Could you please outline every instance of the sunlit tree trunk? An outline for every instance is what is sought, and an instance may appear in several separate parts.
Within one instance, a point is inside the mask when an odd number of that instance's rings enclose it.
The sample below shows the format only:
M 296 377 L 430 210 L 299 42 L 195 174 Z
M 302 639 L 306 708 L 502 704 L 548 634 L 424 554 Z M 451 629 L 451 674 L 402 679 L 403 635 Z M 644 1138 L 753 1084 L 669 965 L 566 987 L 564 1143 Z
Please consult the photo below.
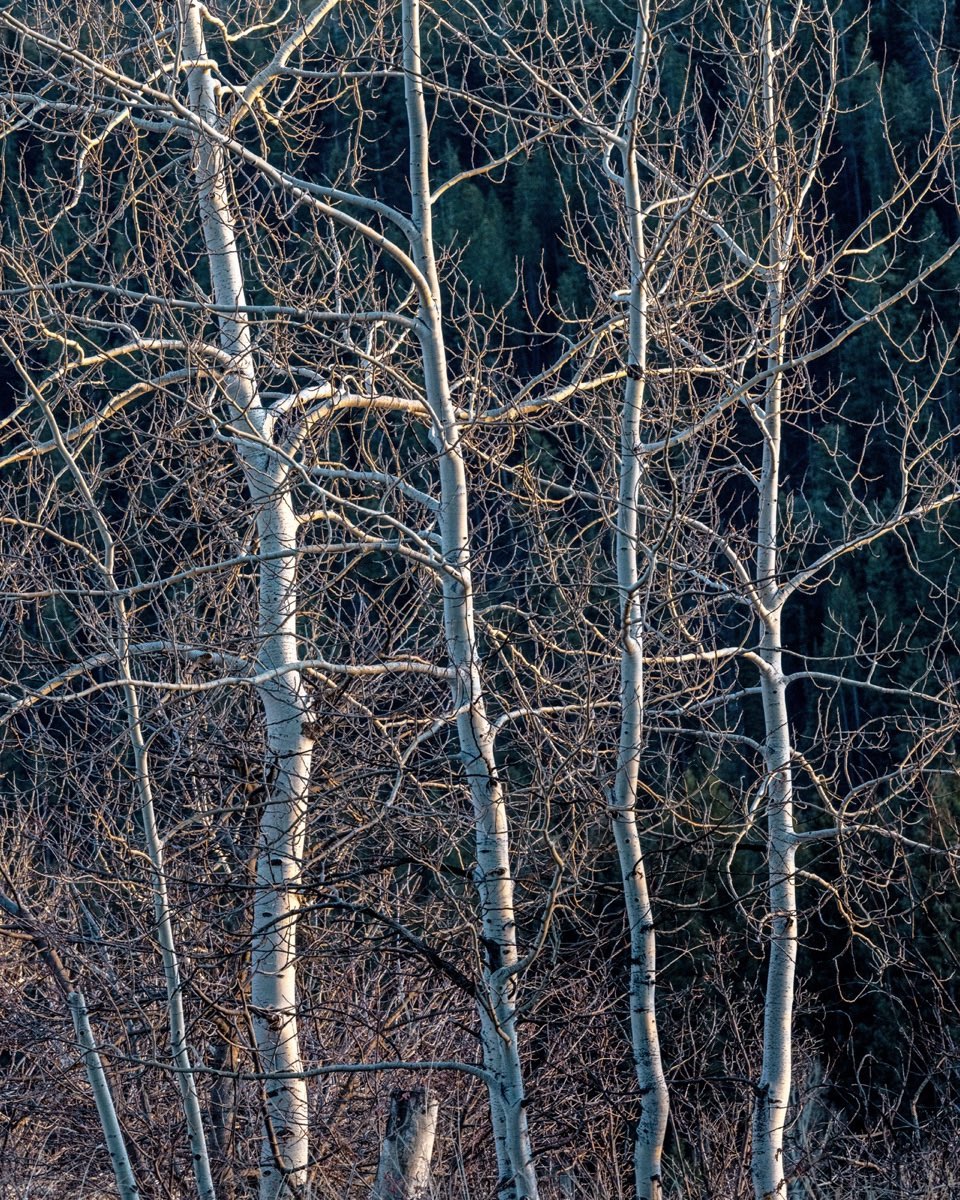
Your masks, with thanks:
M 443 611 L 447 650 L 454 673 L 453 694 L 461 756 L 472 798 L 476 833 L 476 882 L 479 896 L 485 961 L 479 1003 L 485 1064 L 496 1082 L 489 1091 L 501 1179 L 500 1190 L 505 1200 L 536 1200 L 538 1194 L 529 1136 L 517 1029 L 516 988 L 518 965 L 514 895 L 506 803 L 494 756 L 493 735 L 486 709 L 477 651 L 471 559 L 473 551 L 468 510 L 468 489 L 459 426 L 450 394 L 442 322 L 440 289 L 433 238 L 429 170 L 429 135 L 422 76 L 419 0 L 403 0 L 404 77 L 410 147 L 410 172 L 415 262 L 427 285 L 420 293 L 419 320 L 427 402 L 432 416 L 432 434 L 437 450 L 441 500 L 439 511 L 443 561 Z
M 67 996 L 77 1039 L 87 1076 L 93 1092 L 98 1114 L 111 1160 L 114 1175 L 121 1200 L 139 1200 L 140 1194 L 133 1174 L 127 1149 L 111 1092 L 93 1034 L 84 998 L 81 992 L 74 990 Z
M 768 842 L 767 858 L 770 947 L 765 1005 L 762 1068 L 754 1107 L 752 1171 L 756 1200 L 776 1200 L 787 1195 L 784 1168 L 784 1136 L 792 1078 L 792 1022 L 797 945 L 795 862 L 796 849 L 793 812 L 792 750 L 782 658 L 782 614 L 779 596 L 779 541 L 778 518 L 782 441 L 781 418 L 783 377 L 779 369 L 785 358 L 785 319 L 784 222 L 776 131 L 775 58 L 770 5 L 765 10 L 761 48 L 762 80 L 768 180 L 767 210 L 769 331 L 767 345 L 767 368 L 771 372 L 761 424 L 763 439 L 756 563 L 757 592 L 764 609 L 759 655 L 762 662 L 760 678 L 764 720 L 764 756 Z
M 297 1024 L 296 963 L 296 928 L 312 745 L 296 635 L 298 523 L 290 492 L 289 468 L 272 446 L 272 415 L 261 402 L 255 375 L 249 323 L 241 311 L 245 303 L 242 268 L 223 152 L 215 140 L 200 133 L 195 140 L 195 182 L 215 304 L 227 313 L 220 318 L 220 347 L 233 358 L 226 382 L 232 420 L 242 435 L 237 442 L 255 515 L 262 559 L 259 571 L 258 672 L 271 675 L 258 689 L 265 721 L 267 790 L 259 832 L 251 955 L 251 1011 L 262 1073 L 279 1076 L 264 1083 L 264 1129 L 261 1152 L 260 1200 L 277 1200 L 300 1193 L 305 1186 L 308 1157 L 308 1110 Z M 217 95 L 206 57 L 200 5 L 189 0 L 179 8 L 191 111 L 213 130 L 219 127 Z
M 662 1067 L 656 1016 L 656 934 L 637 818 L 638 778 L 644 738 L 644 691 L 642 601 L 639 585 L 639 523 L 638 502 L 643 466 L 639 449 L 648 343 L 649 290 L 640 186 L 635 149 L 641 85 L 650 51 L 649 4 L 643 3 L 637 23 L 630 87 L 622 133 L 623 182 L 629 232 L 630 279 L 628 329 L 628 365 L 620 432 L 619 494 L 616 515 L 616 554 L 620 615 L 621 662 L 620 667 L 621 724 L 612 817 L 630 936 L 630 1023 L 634 1067 L 641 1104 L 633 1148 L 637 1200 L 659 1200 L 661 1193 L 661 1161 L 669 1108 L 668 1090 Z

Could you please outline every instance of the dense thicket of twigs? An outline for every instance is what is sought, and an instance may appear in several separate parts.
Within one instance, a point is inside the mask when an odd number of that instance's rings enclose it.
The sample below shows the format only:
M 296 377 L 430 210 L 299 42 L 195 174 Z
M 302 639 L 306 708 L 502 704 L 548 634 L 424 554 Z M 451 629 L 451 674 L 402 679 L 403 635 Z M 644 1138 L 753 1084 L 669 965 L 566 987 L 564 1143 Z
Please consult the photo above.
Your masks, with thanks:
M 643 739 L 636 809 L 657 926 L 660 1037 L 671 1102 L 663 1195 L 747 1198 L 772 920 L 764 814 L 771 783 L 760 681 L 757 560 L 770 379 L 783 380 L 778 564 L 796 803 L 799 965 L 786 1171 L 790 1197 L 947 1197 L 957 1186 L 958 858 L 956 533 L 958 280 L 956 19 L 931 2 L 772 7 L 778 45 L 775 130 L 761 126 L 760 5 L 678 1 L 651 6 L 653 40 L 634 128 L 645 216 L 649 354 L 640 368 L 627 351 L 631 216 L 621 143 L 638 6 L 583 4 L 425 6 L 422 18 L 440 292 L 458 451 L 466 465 L 477 662 L 509 819 L 520 963 L 516 1000 L 528 1119 L 544 1197 L 631 1195 L 631 1135 L 643 1103 L 630 1057 L 630 936 L 610 818 L 622 730 L 624 590 L 617 562 L 625 386 L 643 381 L 642 483 L 634 499 L 644 670 Z M 82 990 L 142 1197 L 196 1197 L 161 949 L 157 860 L 144 828 L 146 755 L 193 1072 L 220 1200 L 256 1194 L 267 1092 L 251 997 L 251 910 L 264 885 L 255 861 L 276 772 L 262 703 L 262 540 L 243 447 L 269 439 L 299 518 L 296 629 L 313 760 L 297 881 L 297 1018 L 310 1107 L 309 1196 L 369 1195 L 393 1089 L 427 1085 L 441 1100 L 431 1194 L 479 1198 L 498 1192 L 477 1014 L 499 962 L 478 917 L 476 832 L 442 601 L 444 495 L 410 273 L 383 240 L 409 250 L 410 179 L 399 4 L 341 3 L 277 65 L 311 5 L 223 5 L 204 14 L 210 65 L 185 62 L 173 5 L 12 3 L 0 15 L 2 165 L 0 280 L 0 938 L 0 1197 L 115 1195 L 114 1177 L 67 997 Z M 184 82 L 191 68 L 215 77 L 266 432 L 239 417 L 198 207 L 197 125 Z M 789 336 L 770 367 L 771 227 L 792 246 L 782 281 Z M 770 218 L 770 145 L 779 148 L 778 216 Z

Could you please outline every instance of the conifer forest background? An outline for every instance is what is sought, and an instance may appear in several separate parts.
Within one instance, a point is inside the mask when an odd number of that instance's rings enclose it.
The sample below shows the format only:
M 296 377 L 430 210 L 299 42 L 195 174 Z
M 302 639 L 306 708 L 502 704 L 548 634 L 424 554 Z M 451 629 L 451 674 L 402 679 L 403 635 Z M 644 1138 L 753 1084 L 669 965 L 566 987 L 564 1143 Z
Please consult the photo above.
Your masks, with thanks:
M 957 550 L 960 539 L 960 14 L 940 0 L 236 0 L 4 1 L 0 29 L 0 1200 L 429 1200 L 932 1200 L 960 1194 L 960 623 Z

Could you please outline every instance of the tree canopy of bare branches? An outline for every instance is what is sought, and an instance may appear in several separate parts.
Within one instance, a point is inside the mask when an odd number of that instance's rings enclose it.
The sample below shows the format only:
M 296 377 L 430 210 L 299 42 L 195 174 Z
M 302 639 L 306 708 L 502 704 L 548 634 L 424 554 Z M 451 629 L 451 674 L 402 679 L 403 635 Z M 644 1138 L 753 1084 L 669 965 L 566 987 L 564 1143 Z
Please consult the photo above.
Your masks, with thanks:
M 955 934 L 958 835 L 955 555 L 960 120 L 952 17 L 916 16 L 912 46 L 881 65 L 871 6 L 682 0 L 516 5 L 335 1 L 111 3 L 3 7 L 0 413 L 0 1000 L 8 1043 L 0 1052 L 0 1196 L 311 1200 L 318 1197 L 731 1198 L 947 1195 L 957 1137 Z

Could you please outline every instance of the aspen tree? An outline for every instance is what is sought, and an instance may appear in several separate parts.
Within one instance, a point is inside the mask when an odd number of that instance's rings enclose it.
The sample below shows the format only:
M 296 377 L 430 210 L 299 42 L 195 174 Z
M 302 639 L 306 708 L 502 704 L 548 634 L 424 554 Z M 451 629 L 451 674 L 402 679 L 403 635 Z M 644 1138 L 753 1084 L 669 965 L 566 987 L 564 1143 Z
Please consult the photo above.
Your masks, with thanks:
M 929 37 L 919 144 L 902 145 L 867 68 L 857 93 L 876 146 L 877 195 L 843 199 L 838 121 L 870 49 L 826 7 L 648 0 L 610 6 L 325 1 L 9 6 L 0 15 L 0 1001 L 24 1075 L 0 1158 L 35 1164 L 39 1186 L 224 1200 L 493 1193 L 783 1200 L 802 1175 L 826 1197 L 860 1187 L 851 1162 L 888 1172 L 908 1117 L 919 1161 L 925 1116 L 951 1112 L 949 1067 L 903 1067 L 900 1094 L 844 1063 L 825 1029 L 796 1019 L 803 983 L 821 1005 L 853 962 L 862 996 L 880 976 L 942 988 L 947 969 L 922 968 L 903 931 L 931 936 L 958 862 L 952 780 L 958 724 L 949 571 L 959 488 L 952 374 L 959 134 L 952 65 Z M 873 552 L 918 600 L 913 627 L 882 628 L 894 600 L 857 595 L 845 611 L 829 585 L 857 589 Z M 66 1006 L 47 1006 L 39 944 L 55 948 L 77 974 Z M 923 1050 L 945 1063 L 953 1031 L 944 1000 Z M 847 380 L 856 336 L 876 336 L 862 379 Z M 855 1105 L 829 1082 L 839 1062 L 862 1091 Z

